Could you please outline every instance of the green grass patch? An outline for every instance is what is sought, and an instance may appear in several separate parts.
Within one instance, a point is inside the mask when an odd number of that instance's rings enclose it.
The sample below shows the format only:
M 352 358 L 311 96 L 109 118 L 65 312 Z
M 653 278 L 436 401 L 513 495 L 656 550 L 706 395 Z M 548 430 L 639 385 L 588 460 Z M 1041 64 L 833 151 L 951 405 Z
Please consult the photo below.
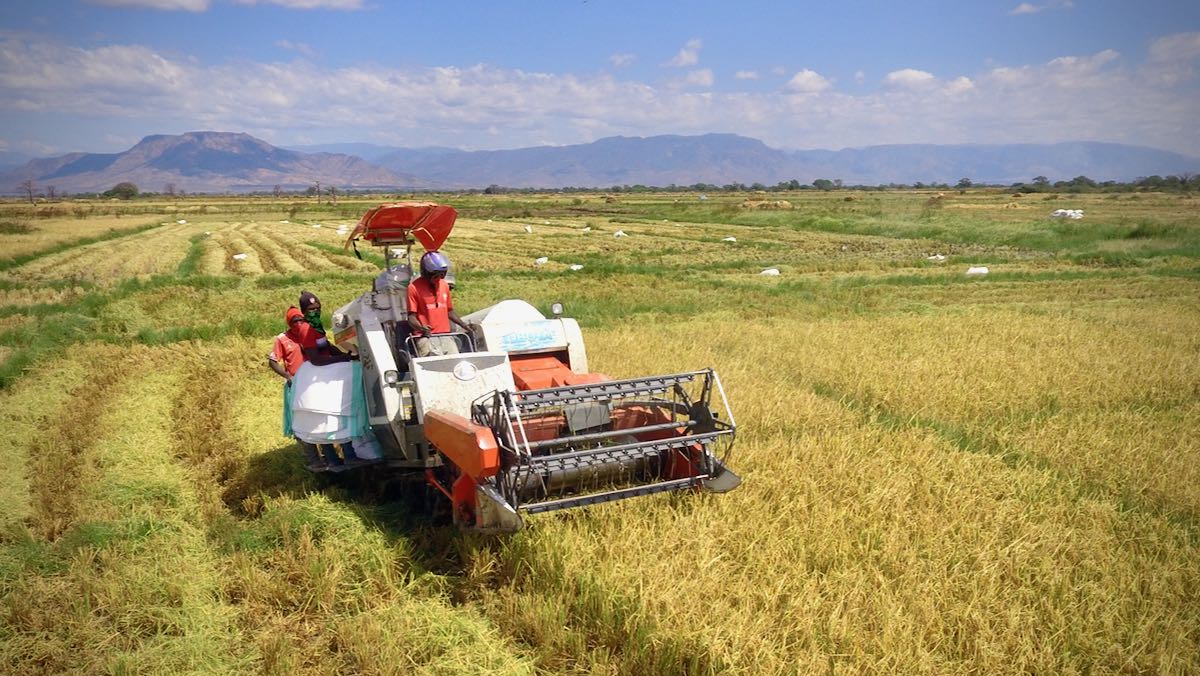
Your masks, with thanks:
M 352 257 L 356 255 L 353 250 L 346 250 L 345 248 L 318 241 L 308 241 L 307 244 L 328 254 L 340 256 L 348 256 Z M 369 251 L 365 251 L 360 248 L 357 255 L 360 259 L 377 265 L 381 269 L 385 267 L 385 256 Z
M 1176 224 L 1172 223 L 1164 223 L 1159 221 L 1148 219 L 1139 219 L 1133 229 L 1128 232 L 1124 237 L 1128 239 L 1145 239 L 1169 237 L 1173 237 L 1185 232 L 1182 228 Z
M 5 220 L 0 222 L 0 234 L 28 234 L 36 229 L 29 224 L 22 222 Z
M 203 245 L 203 241 L 209 236 L 202 233 L 189 237 L 189 248 L 185 256 L 180 262 L 176 270 L 176 275 L 183 277 L 195 274 L 204 252 Z

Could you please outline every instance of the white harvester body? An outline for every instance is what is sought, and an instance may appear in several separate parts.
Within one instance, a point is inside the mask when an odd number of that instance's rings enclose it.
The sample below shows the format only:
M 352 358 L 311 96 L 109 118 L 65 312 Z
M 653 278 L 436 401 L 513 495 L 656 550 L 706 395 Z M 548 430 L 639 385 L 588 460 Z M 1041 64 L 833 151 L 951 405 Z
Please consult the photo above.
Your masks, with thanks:
M 371 289 L 333 313 L 333 343 L 360 356 L 368 423 L 384 458 L 371 468 L 423 473 L 426 481 L 450 499 L 459 525 L 484 530 L 510 531 L 522 527 L 521 515 L 607 502 L 641 495 L 689 489 L 723 492 L 736 487 L 741 480 L 724 465 L 736 434 L 734 420 L 718 376 L 711 369 L 668 375 L 619 380 L 590 372 L 582 333 L 576 320 L 556 315 L 550 318 L 523 300 L 507 299 L 462 317 L 475 331 L 448 335 L 459 345 L 458 354 L 418 357 L 409 331 L 406 290 L 412 279 L 412 263 L 395 257 L 390 246 L 412 243 L 413 234 L 431 251 L 445 240 L 456 214 L 447 206 L 424 204 L 381 205 L 364 216 L 349 242 L 360 236 L 385 249 L 386 269 L 376 277 Z

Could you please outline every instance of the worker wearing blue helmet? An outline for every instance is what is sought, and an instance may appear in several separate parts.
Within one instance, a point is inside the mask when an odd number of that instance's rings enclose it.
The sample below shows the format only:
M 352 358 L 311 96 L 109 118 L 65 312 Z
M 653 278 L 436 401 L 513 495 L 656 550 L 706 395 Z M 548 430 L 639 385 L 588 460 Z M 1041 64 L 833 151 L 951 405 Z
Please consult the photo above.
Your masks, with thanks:
M 408 323 L 413 335 L 418 337 L 416 347 L 418 356 L 457 354 L 460 348 L 452 336 L 443 335 L 451 333 L 451 322 L 470 332 L 472 327 L 460 318 L 454 310 L 449 285 L 446 280 L 450 263 L 445 255 L 437 251 L 429 251 L 424 254 L 420 263 L 420 276 L 411 282 L 407 291 Z

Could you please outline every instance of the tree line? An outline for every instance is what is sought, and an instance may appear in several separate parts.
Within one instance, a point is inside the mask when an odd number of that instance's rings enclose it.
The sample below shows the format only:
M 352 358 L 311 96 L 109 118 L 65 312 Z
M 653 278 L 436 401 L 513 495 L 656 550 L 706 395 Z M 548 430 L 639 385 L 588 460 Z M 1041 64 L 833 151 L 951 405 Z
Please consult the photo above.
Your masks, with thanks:
M 493 184 L 480 191 L 463 191 L 489 194 L 557 192 L 568 193 L 597 193 L 686 192 L 714 193 L 731 192 L 790 192 L 810 190 L 826 192 L 840 190 L 871 191 L 904 190 L 965 190 L 971 188 L 1001 189 L 1027 193 L 1050 192 L 1183 192 L 1200 191 L 1200 174 L 1185 172 L 1178 175 L 1139 177 L 1132 181 L 1097 181 L 1082 175 L 1069 180 L 1050 181 L 1046 176 L 1037 176 L 1026 182 L 1002 183 L 977 182 L 965 176 L 954 184 L 943 182 L 928 182 L 873 184 L 849 184 L 840 179 L 819 178 L 807 184 L 795 179 L 768 185 L 758 182 L 747 184 L 738 182 L 721 185 L 705 183 L 685 185 L 651 186 L 639 184 L 602 187 L 526 188 L 511 188 Z
M 1200 174 L 1185 172 L 1176 175 L 1139 177 L 1129 182 L 1097 181 L 1083 175 L 1068 180 L 1050 181 L 1046 176 L 1035 176 L 1030 181 L 1007 184 L 976 182 L 966 176 L 953 185 L 943 182 L 892 183 L 873 185 L 844 183 L 842 179 L 818 178 L 807 184 L 794 179 L 770 185 L 757 182 L 748 184 L 737 182 L 722 185 L 703 183 L 684 185 L 651 186 L 641 184 L 600 187 L 514 188 L 493 184 L 481 189 L 467 189 L 458 192 L 477 194 L 585 193 L 697 192 L 702 193 L 829 191 L 845 190 L 866 191 L 910 190 L 964 190 L 972 188 L 1004 189 L 1024 193 L 1056 192 L 1077 193 L 1100 192 L 1152 192 L 1189 193 L 1200 188 Z M 371 194 L 379 191 L 340 189 L 317 182 L 301 191 L 285 190 L 278 184 L 271 190 L 245 193 L 250 195 L 297 196 L 315 197 L 319 203 L 324 196 L 332 204 L 342 195 Z M 133 182 L 122 182 L 101 193 L 84 193 L 76 196 L 129 200 L 137 197 L 182 196 L 187 194 L 174 183 L 167 183 L 161 192 L 143 192 Z M 41 189 L 30 179 L 20 183 L 16 189 L 32 203 L 39 198 L 51 200 L 66 198 L 68 194 L 51 185 Z

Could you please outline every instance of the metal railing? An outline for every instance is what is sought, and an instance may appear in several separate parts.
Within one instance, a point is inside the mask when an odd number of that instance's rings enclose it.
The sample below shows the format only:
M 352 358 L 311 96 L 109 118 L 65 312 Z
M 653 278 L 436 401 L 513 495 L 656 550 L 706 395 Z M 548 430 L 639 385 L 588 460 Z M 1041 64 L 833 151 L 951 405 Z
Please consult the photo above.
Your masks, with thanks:
M 472 403 L 474 422 L 491 428 L 501 450 L 501 470 L 493 479 L 497 491 L 515 509 L 535 513 L 695 487 L 710 477 L 729 459 L 736 428 L 722 384 L 712 368 L 698 371 L 525 391 L 496 391 Z M 590 429 L 568 431 L 568 413 L 580 407 L 592 409 L 598 405 L 609 414 L 605 423 Z M 613 411 L 633 412 L 645 417 L 615 422 Z M 680 477 L 672 463 L 687 462 L 689 476 Z M 544 436 L 548 426 L 555 426 L 554 436 L 531 440 L 529 435 Z

